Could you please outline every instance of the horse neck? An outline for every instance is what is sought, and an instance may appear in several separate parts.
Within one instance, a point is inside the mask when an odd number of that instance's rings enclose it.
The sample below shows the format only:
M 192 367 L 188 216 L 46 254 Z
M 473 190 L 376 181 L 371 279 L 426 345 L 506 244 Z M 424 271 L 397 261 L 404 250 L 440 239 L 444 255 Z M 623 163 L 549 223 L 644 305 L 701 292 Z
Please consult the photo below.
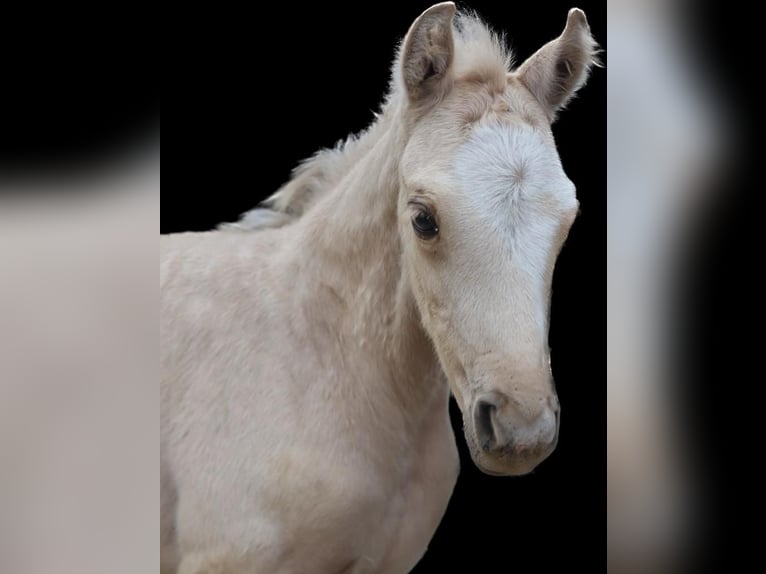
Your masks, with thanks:
M 401 249 L 397 220 L 400 160 L 407 140 L 407 127 L 398 120 L 396 103 L 390 103 L 377 122 L 364 136 L 375 140 L 361 143 L 368 150 L 324 197 L 295 225 L 296 239 L 294 245 L 301 276 L 308 282 L 301 295 L 303 308 L 311 314 L 310 320 L 323 325 L 325 333 L 330 332 L 336 341 L 341 341 L 343 353 L 357 353 L 383 367 L 378 370 L 386 388 L 403 408 L 412 410 L 428 402 L 427 397 L 445 397 L 446 389 L 432 344 L 423 329 L 408 279 L 401 266 Z

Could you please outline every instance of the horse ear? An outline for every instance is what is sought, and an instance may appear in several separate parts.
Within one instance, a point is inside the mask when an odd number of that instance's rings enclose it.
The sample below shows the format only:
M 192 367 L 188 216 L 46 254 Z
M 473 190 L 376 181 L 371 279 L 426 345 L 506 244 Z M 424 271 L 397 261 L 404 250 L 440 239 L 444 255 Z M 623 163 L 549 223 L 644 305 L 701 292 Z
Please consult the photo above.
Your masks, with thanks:
M 564 106 L 585 83 L 591 67 L 598 64 L 596 57 L 597 45 L 591 34 L 585 13 L 576 7 L 569 11 L 566 25 L 561 35 L 541 48 L 519 67 L 517 75 L 542 105 L 551 121 L 555 120 L 556 112 Z
M 449 84 L 448 79 L 453 59 L 454 49 L 452 23 L 456 9 L 454 2 L 443 2 L 430 7 L 417 18 L 410 28 L 404 40 L 400 60 L 401 73 L 409 100 L 415 102 L 441 95 Z

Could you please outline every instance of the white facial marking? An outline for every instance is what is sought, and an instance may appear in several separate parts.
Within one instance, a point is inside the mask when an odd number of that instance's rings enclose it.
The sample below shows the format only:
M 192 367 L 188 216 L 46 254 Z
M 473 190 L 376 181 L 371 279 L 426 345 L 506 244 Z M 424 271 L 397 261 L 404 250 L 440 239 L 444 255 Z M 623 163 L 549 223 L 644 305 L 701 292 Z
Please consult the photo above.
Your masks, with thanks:
M 524 210 L 516 208 L 518 203 L 531 203 L 537 200 L 544 200 L 552 215 L 558 219 L 577 206 L 574 187 L 563 171 L 558 154 L 552 141 L 547 141 L 542 134 L 526 124 L 512 126 L 496 123 L 476 128 L 469 139 L 459 150 L 456 171 L 464 193 L 475 199 L 476 207 L 488 221 L 498 226 L 498 230 L 508 232 L 514 229 L 513 223 L 524 214 Z
M 552 267 L 563 237 L 577 210 L 577 203 L 574 186 L 564 173 L 555 145 L 542 134 L 526 124 L 512 125 L 497 123 L 477 127 L 457 153 L 456 174 L 462 193 L 479 219 L 478 224 L 490 227 L 503 242 L 515 262 L 514 266 L 528 277 L 540 302 L 539 319 L 542 325 L 547 320 L 544 301 L 547 296 L 546 271 Z

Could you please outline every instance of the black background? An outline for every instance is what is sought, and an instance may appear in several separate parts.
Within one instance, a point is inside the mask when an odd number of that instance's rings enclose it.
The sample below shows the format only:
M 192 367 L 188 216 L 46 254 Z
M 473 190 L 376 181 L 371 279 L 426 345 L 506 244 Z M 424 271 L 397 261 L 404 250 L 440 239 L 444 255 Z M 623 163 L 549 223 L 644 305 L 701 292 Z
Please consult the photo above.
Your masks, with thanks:
M 211 14 L 199 32 L 203 42 L 177 49 L 185 72 L 193 67 L 193 76 L 174 120 L 174 141 L 181 141 L 181 163 L 189 174 L 183 184 L 163 187 L 161 231 L 204 230 L 233 219 L 275 191 L 288 177 L 297 161 L 369 125 L 387 87 L 394 49 L 414 18 L 431 2 L 375 3 L 350 9 L 326 3 L 296 7 L 290 3 L 266 6 L 254 16 L 249 11 Z M 556 566 L 602 567 L 604 546 L 605 462 L 603 332 L 606 196 L 606 73 L 596 68 L 590 80 L 553 127 L 565 171 L 577 187 L 581 211 L 558 262 L 554 278 L 550 340 L 553 369 L 562 408 L 560 442 L 554 454 L 528 477 L 500 478 L 484 475 L 474 467 L 465 447 L 460 416 L 453 403 L 453 419 L 461 457 L 461 475 L 445 517 L 415 573 L 443 572 L 446 565 L 470 564 L 466 572 L 480 572 L 492 567 L 523 572 L 525 566 L 547 569 Z M 562 31 L 571 2 L 516 3 L 483 1 L 469 4 L 497 29 L 507 33 L 518 64 Z M 578 2 L 587 14 L 595 38 L 606 48 L 604 3 Z

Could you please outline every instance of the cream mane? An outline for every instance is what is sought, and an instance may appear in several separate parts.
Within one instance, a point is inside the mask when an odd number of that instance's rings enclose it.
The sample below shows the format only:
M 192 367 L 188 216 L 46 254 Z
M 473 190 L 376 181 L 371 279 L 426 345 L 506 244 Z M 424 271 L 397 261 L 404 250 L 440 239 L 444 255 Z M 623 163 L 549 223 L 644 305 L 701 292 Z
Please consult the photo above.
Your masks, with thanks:
M 335 147 L 322 149 L 298 165 L 292 172 L 291 179 L 272 195 L 256 207 L 244 213 L 237 222 L 221 224 L 220 229 L 248 231 L 279 227 L 291 223 L 308 211 L 321 196 L 332 190 L 353 165 L 369 151 L 376 141 L 379 132 L 376 128 L 386 119 L 392 109 L 397 109 L 403 92 L 400 75 L 401 45 L 392 69 L 392 79 L 389 92 L 384 101 L 380 113 L 376 115 L 373 124 L 359 134 L 351 135 L 337 143 Z M 500 91 L 504 88 L 513 63 L 512 53 L 506 45 L 504 36 L 496 33 L 473 12 L 458 12 L 453 22 L 453 35 L 455 46 L 453 69 L 456 79 L 470 80 L 491 85 Z

